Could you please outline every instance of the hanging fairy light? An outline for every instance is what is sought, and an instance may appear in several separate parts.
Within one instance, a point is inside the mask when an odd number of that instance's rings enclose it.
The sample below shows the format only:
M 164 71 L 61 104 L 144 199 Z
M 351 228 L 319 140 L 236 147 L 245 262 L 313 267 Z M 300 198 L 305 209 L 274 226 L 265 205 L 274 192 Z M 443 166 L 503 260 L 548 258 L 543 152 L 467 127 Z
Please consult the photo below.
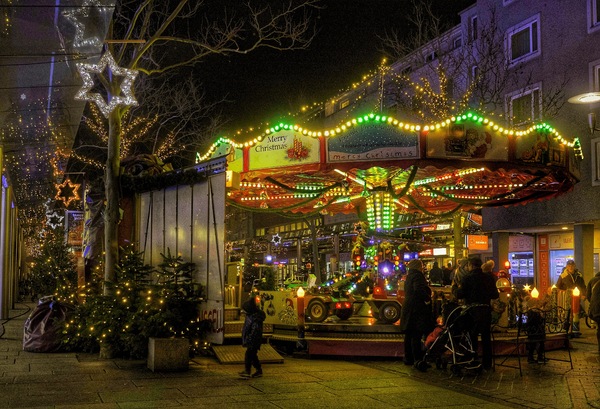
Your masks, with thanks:
M 119 105 L 128 106 L 136 106 L 138 103 L 133 94 L 132 85 L 139 71 L 123 68 L 118 66 L 110 52 L 106 51 L 101 58 L 98 64 L 89 64 L 77 63 L 77 68 L 84 83 L 83 87 L 76 93 L 75 99 L 95 102 L 98 107 L 105 117 L 108 117 L 113 110 Z M 94 85 L 92 74 L 96 74 L 101 75 L 108 65 L 110 79 L 116 76 L 123 77 L 120 86 L 121 95 L 108 95 L 108 102 L 104 100 L 103 96 L 99 93 L 91 92 Z

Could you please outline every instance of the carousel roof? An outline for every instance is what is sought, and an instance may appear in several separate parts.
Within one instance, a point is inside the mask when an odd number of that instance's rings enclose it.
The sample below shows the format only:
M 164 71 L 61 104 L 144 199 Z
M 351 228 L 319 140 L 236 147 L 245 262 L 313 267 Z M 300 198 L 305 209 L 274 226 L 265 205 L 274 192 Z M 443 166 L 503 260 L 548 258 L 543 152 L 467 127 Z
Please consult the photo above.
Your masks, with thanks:
M 250 142 L 239 143 L 227 138 L 220 138 L 203 157 L 198 157 L 199 162 L 220 156 L 227 156 L 228 176 L 228 200 L 230 204 L 257 212 L 282 212 L 304 216 L 308 213 L 328 214 L 357 212 L 368 220 L 370 227 L 376 230 L 390 230 L 400 215 L 417 213 L 432 216 L 445 216 L 457 211 L 475 211 L 488 206 L 507 206 L 552 198 L 571 189 L 577 181 L 572 163 L 581 153 L 578 139 L 568 141 L 549 125 L 539 124 L 523 130 L 506 129 L 479 114 L 467 113 L 438 123 L 428 124 L 407 123 L 389 116 L 371 114 L 356 118 L 332 129 L 315 131 L 296 125 L 278 124 Z

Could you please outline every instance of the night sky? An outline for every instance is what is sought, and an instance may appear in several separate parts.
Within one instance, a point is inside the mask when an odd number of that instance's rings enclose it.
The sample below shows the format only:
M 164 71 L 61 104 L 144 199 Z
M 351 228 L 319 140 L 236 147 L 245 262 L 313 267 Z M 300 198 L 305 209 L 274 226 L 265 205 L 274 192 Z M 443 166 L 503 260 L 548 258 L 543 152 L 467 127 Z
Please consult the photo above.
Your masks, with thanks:
M 288 112 L 295 113 L 301 106 L 323 101 L 348 88 L 351 84 L 360 80 L 363 75 L 375 70 L 384 57 L 378 36 L 383 36 L 386 30 L 396 29 L 405 30 L 407 25 L 405 16 L 412 11 L 411 0 L 324 0 L 325 9 L 318 11 L 317 23 L 318 33 L 308 50 L 288 51 L 259 50 L 248 55 L 224 57 L 219 57 L 199 66 L 208 95 L 212 98 L 227 95 L 230 102 L 224 106 L 224 116 L 231 118 L 222 133 L 229 136 L 235 131 L 286 117 Z M 474 2 L 467 0 L 433 0 L 434 8 L 457 24 L 458 12 Z

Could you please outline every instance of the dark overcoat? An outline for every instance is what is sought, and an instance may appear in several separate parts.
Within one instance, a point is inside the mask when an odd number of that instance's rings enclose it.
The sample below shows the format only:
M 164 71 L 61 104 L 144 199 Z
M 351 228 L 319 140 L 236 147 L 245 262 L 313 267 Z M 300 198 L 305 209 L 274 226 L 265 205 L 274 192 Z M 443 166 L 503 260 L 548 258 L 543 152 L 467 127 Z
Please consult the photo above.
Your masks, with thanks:
M 409 269 L 404 286 L 405 295 L 405 299 L 403 303 L 401 313 L 400 329 L 403 333 L 409 330 L 413 332 L 428 333 L 432 331 L 435 325 L 431 302 L 431 298 L 432 292 L 423 273 L 415 269 Z

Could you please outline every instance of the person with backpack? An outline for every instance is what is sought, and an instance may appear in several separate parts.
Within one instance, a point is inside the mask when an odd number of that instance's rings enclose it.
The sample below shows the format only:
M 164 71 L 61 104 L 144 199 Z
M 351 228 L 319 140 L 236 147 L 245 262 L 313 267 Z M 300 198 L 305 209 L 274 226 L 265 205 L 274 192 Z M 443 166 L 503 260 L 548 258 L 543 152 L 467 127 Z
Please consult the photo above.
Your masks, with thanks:
M 588 316 L 596 322 L 596 333 L 598 345 L 598 350 L 600 353 L 600 271 L 588 282 L 587 288 L 586 297 L 589 302 Z

